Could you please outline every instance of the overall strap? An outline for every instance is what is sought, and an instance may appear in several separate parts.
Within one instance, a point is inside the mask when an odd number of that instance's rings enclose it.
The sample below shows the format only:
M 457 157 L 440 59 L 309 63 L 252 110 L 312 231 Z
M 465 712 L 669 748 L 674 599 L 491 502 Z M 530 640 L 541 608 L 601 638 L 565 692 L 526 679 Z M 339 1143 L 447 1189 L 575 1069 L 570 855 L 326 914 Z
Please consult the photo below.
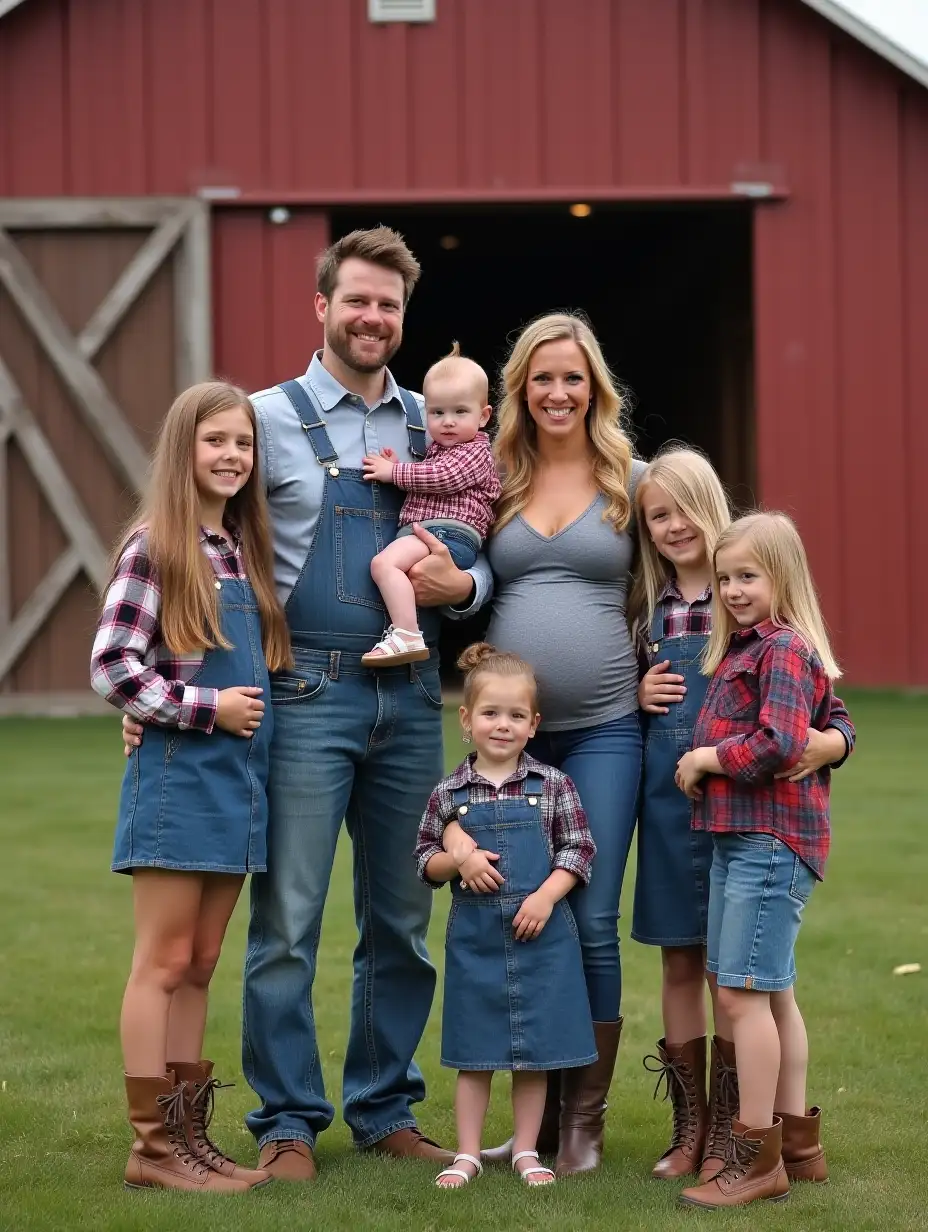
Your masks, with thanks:
M 319 465 L 328 466 L 337 462 L 338 457 L 326 430 L 325 422 L 321 414 L 321 409 L 302 383 L 297 380 L 291 380 L 281 383 L 280 388 L 287 397 L 294 409 L 308 438 Z
M 398 392 L 405 410 L 407 431 L 410 452 L 416 460 L 422 460 L 426 452 L 426 433 L 422 421 L 420 408 L 417 400 L 411 392 L 398 386 Z
M 651 620 L 650 633 L 650 641 L 652 647 L 662 641 L 664 637 L 665 622 L 664 615 L 664 605 L 663 601 L 659 601 L 656 606 Z
M 526 775 L 524 791 L 526 796 L 539 797 L 543 796 L 544 786 L 544 777 L 536 772 L 532 772 Z
M 467 804 L 469 800 L 469 789 L 467 785 L 454 789 L 452 796 L 452 801 L 456 810 L 463 805 Z

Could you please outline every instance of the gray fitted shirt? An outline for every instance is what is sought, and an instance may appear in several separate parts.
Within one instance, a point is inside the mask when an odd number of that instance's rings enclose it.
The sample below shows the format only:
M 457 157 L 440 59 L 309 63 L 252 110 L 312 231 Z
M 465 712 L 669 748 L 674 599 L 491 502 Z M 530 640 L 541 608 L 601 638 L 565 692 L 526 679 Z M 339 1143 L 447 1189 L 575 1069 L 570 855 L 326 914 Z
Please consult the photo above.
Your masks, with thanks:
M 600 494 L 582 515 L 551 538 L 543 536 L 518 515 L 488 540 L 487 553 L 495 578 L 495 596 L 487 640 L 498 647 L 515 652 L 533 665 L 539 682 L 542 729 L 553 731 L 577 729 L 624 717 L 637 709 L 638 668 L 626 621 L 626 605 L 634 543 L 630 529 L 617 534 L 603 516 L 607 501 Z M 628 492 L 632 499 L 645 463 L 633 460 Z
M 281 601 L 285 604 L 301 572 L 312 541 L 321 508 L 326 470 L 317 463 L 311 444 L 291 403 L 279 385 L 251 395 L 258 422 L 258 448 L 268 496 L 273 535 L 275 583 Z M 383 397 L 369 408 L 360 396 L 349 392 L 322 366 L 321 352 L 315 354 L 305 375 L 298 378 L 320 405 L 328 434 L 342 467 L 361 469 L 363 456 L 391 447 L 403 463 L 415 461 L 410 452 L 405 413 L 394 377 L 387 371 Z M 446 611 L 460 618 L 481 606 L 492 591 L 492 574 L 482 557 L 470 572 L 477 588 L 470 607 Z

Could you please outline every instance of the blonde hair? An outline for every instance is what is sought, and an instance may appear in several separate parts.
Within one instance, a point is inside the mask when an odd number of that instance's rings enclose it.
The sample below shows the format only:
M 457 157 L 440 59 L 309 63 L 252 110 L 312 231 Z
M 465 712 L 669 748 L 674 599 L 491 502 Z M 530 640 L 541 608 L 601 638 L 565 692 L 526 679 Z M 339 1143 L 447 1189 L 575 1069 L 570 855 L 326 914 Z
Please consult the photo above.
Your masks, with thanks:
M 463 704 L 466 709 L 471 710 L 479 693 L 479 681 L 484 677 L 492 675 L 506 677 L 524 677 L 529 685 L 532 698 L 532 710 L 537 707 L 537 682 L 532 667 L 514 653 L 502 651 L 485 642 L 469 644 L 456 660 L 459 669 L 465 673 Z
M 227 382 L 208 381 L 193 386 L 178 395 L 163 421 L 155 451 L 146 495 L 114 554 L 113 572 L 129 538 L 143 529 L 147 535 L 148 554 L 161 586 L 160 626 L 164 643 L 173 654 L 231 648 L 221 631 L 214 574 L 200 544 L 200 498 L 194 475 L 196 431 L 200 423 L 228 410 L 243 409 L 256 433 L 255 411 L 245 391 Z M 272 565 L 273 553 L 266 499 L 256 444 L 252 472 L 244 486 L 226 502 L 226 512 L 241 534 L 245 573 L 255 593 L 260 614 L 264 652 L 270 671 L 290 664 L 290 640 L 286 621 L 274 587 Z
M 702 533 L 710 569 L 717 538 L 732 520 L 726 492 L 719 477 L 707 458 L 692 448 L 670 447 L 653 459 L 639 479 L 634 503 L 639 529 L 639 558 L 634 574 L 628 605 L 629 624 L 633 631 L 644 629 L 650 625 L 662 589 L 675 574 L 673 565 L 659 553 L 646 527 L 644 512 L 644 498 L 649 487 L 654 484 L 665 490 L 691 524 Z
M 399 232 L 382 225 L 369 229 L 358 229 L 344 236 L 322 251 L 317 258 L 316 269 L 317 291 L 330 300 L 337 286 L 339 267 L 348 258 L 356 258 L 395 272 L 401 276 L 404 286 L 404 306 L 407 304 L 421 273 L 420 265 Z
M 487 404 L 489 396 L 489 383 L 486 373 L 481 366 L 471 359 L 462 355 L 459 342 L 454 341 L 450 352 L 431 365 L 424 376 L 422 389 L 424 394 L 430 378 L 437 376 L 458 377 L 469 382 L 483 405 Z
M 772 588 L 770 619 L 777 626 L 792 630 L 819 658 L 828 677 L 835 680 L 841 673 L 830 644 L 804 547 L 795 525 L 786 514 L 775 512 L 756 512 L 732 522 L 719 536 L 713 556 L 713 566 L 715 570 L 719 552 L 743 541 L 771 580 Z M 731 633 L 739 626 L 722 602 L 716 576 L 713 585 L 713 623 L 702 672 L 711 676 L 724 658 Z
M 499 427 L 494 449 L 501 470 L 502 494 L 498 503 L 494 534 L 526 507 L 529 500 L 538 456 L 536 427 L 527 410 L 525 395 L 531 358 L 538 347 L 551 341 L 572 340 L 583 351 L 590 369 L 593 402 L 586 417 L 586 429 L 594 450 L 593 479 L 608 501 L 604 516 L 618 533 L 628 525 L 631 513 L 628 486 L 632 455 L 631 442 L 624 428 L 625 405 L 591 327 L 581 316 L 570 312 L 545 315 L 527 326 L 516 340 L 502 373 L 504 391 L 498 414 Z

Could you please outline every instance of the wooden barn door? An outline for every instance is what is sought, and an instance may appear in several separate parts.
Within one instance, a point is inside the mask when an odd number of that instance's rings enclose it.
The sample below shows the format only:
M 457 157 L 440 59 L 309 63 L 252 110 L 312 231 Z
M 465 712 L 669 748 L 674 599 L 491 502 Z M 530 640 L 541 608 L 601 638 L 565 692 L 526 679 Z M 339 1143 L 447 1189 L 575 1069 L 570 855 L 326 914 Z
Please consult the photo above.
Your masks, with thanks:
M 0 201 L 0 713 L 79 710 L 93 703 L 89 688 L 89 654 L 110 548 L 145 482 L 150 446 L 159 421 L 178 390 L 210 373 L 209 220 L 205 204 L 188 198 L 15 200 Z

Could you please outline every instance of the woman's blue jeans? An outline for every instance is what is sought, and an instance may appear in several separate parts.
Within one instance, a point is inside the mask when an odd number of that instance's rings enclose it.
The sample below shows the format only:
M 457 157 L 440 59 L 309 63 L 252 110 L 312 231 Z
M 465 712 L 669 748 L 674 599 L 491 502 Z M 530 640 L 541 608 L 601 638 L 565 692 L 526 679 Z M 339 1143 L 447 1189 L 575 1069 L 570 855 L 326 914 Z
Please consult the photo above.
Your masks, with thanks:
M 637 711 L 630 715 L 594 726 L 563 731 L 541 731 L 530 741 L 527 751 L 541 761 L 564 771 L 575 783 L 597 847 L 590 886 L 574 890 L 569 899 L 578 927 L 590 1006 L 594 1022 L 612 1022 L 619 1018 L 622 986 L 618 932 L 619 904 L 623 880 L 635 826 L 642 759 L 642 738 Z

